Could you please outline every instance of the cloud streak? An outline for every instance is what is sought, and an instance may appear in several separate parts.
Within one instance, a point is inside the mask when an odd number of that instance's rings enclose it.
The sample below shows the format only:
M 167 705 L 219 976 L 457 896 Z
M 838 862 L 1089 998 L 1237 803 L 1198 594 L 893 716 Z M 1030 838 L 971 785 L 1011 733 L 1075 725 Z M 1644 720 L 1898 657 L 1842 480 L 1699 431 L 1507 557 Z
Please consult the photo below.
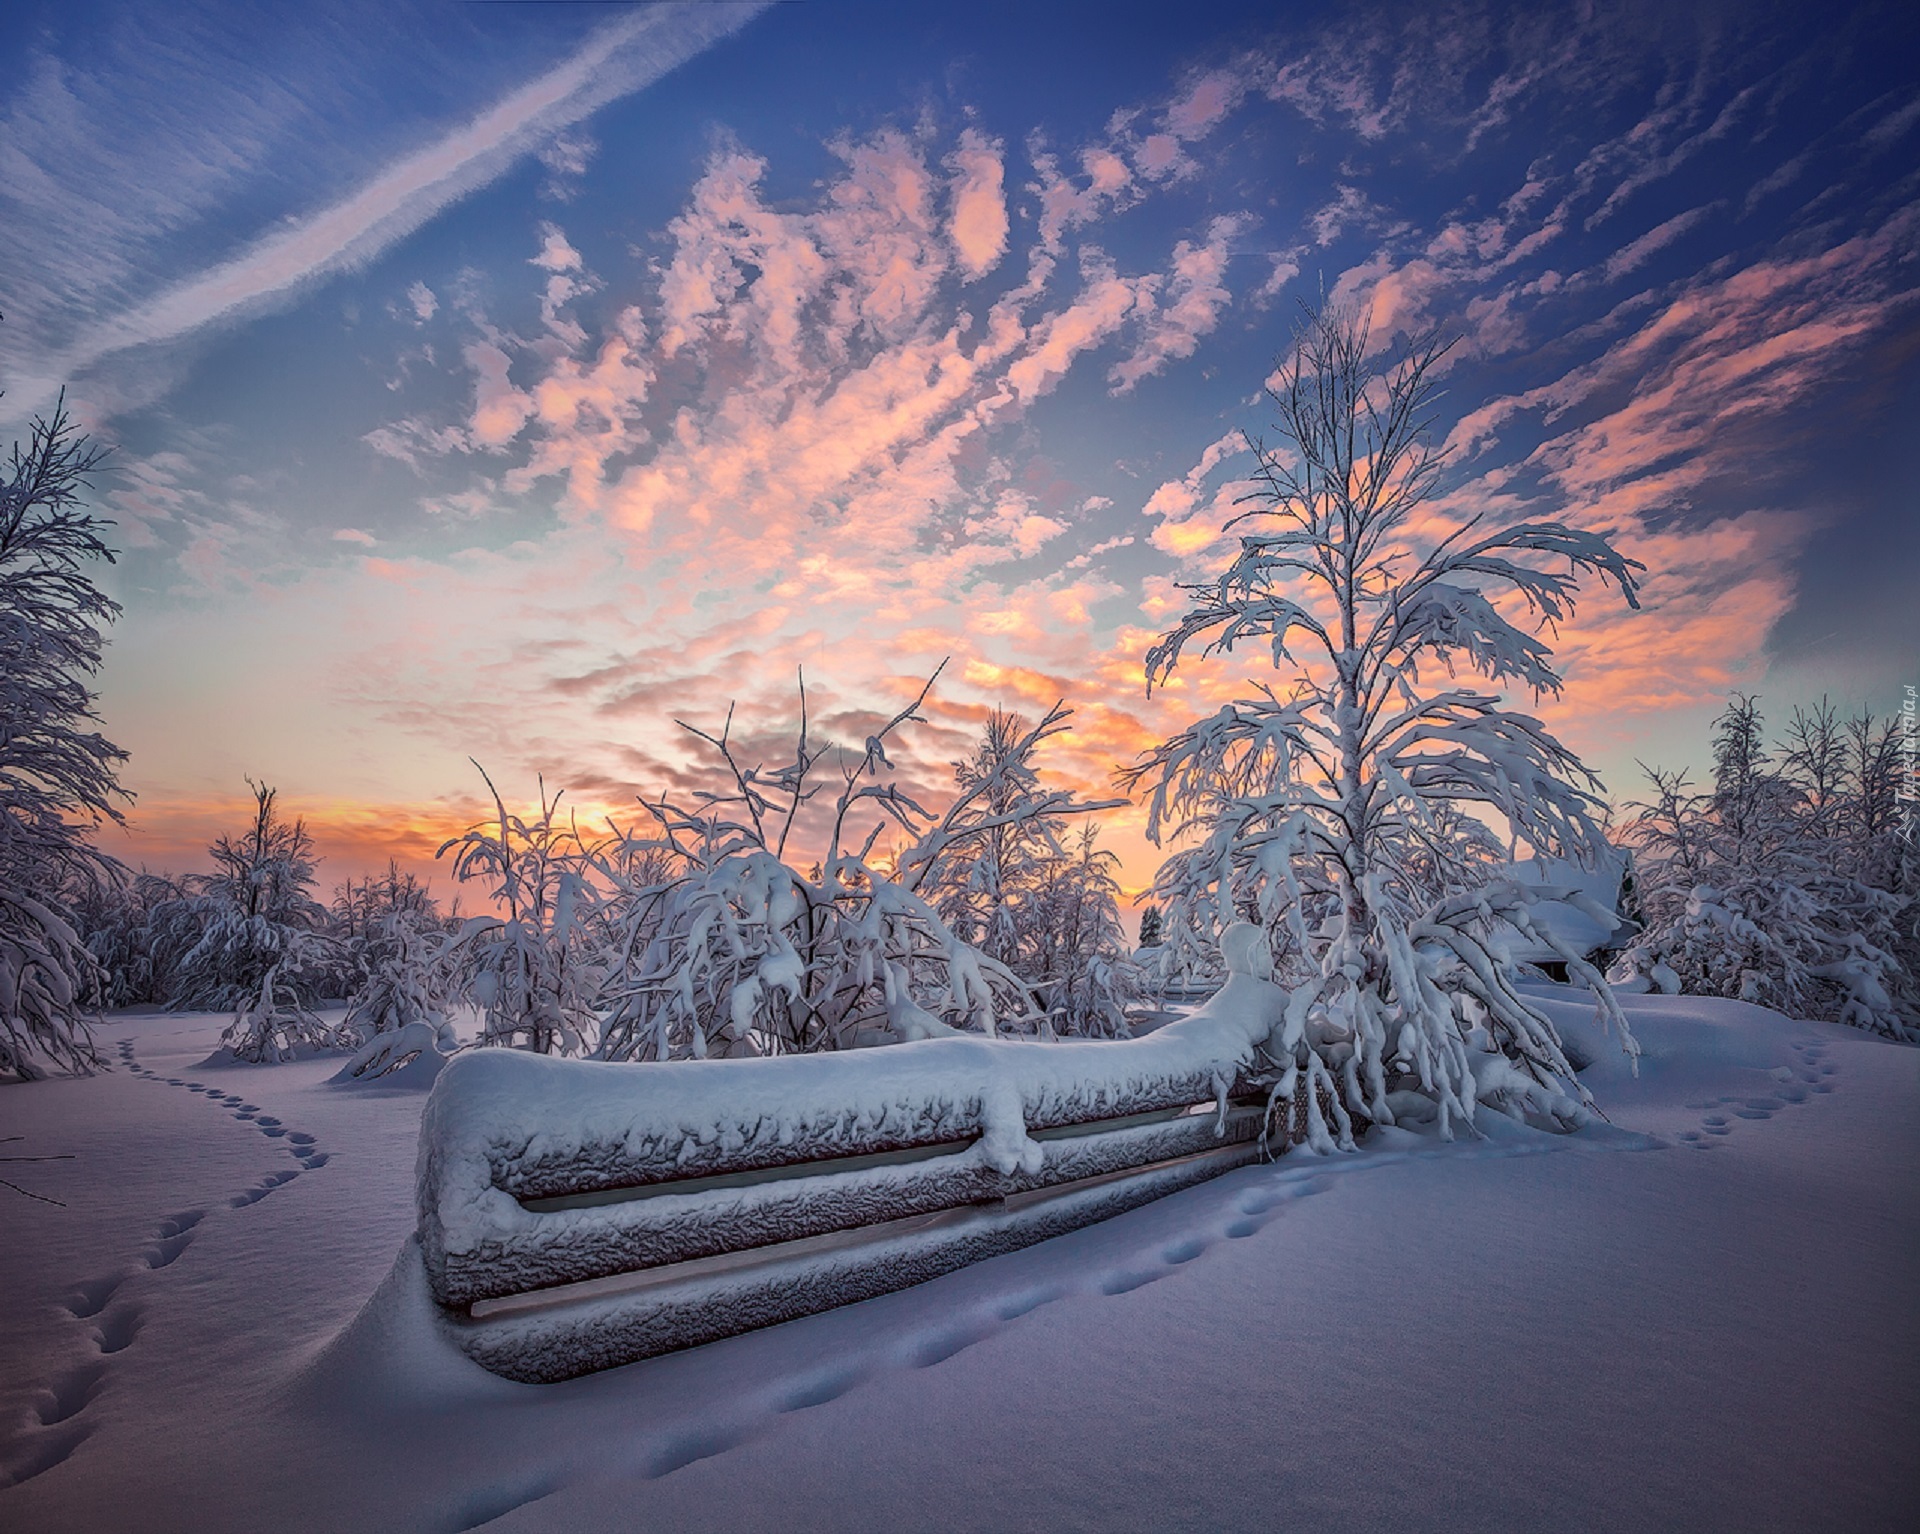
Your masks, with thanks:
M 177 341 L 212 324 L 257 312 L 327 276 L 365 262 L 457 200 L 495 179 L 512 164 L 611 101 L 644 88 L 743 26 L 764 8 L 764 0 L 742 0 L 737 4 L 665 4 L 602 25 L 572 56 L 516 90 L 453 132 L 387 166 L 353 194 L 256 242 L 245 251 L 81 331 L 64 349 L 26 364 L 7 384 L 15 410 L 43 409 L 63 381 L 83 375 L 109 356 L 140 347 Z

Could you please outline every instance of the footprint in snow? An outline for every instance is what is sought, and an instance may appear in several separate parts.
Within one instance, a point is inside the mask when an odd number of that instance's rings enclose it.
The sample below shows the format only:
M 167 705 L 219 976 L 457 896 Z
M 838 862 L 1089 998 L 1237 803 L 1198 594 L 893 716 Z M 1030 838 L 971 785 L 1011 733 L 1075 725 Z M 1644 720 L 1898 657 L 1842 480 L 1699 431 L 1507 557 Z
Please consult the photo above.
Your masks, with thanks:
M 169 1266 L 181 1256 L 193 1240 L 193 1230 L 205 1216 L 205 1210 L 194 1209 L 172 1217 L 161 1224 L 155 1244 L 144 1254 L 148 1269 L 156 1270 Z
M 10 1468 L 0 1468 L 0 1487 L 21 1484 L 65 1462 L 93 1430 L 90 1423 L 70 1419 L 36 1436 L 26 1447 L 26 1454 Z
M 1821 1073 L 1833 1073 L 1836 1068 L 1819 1060 L 1827 1046 L 1816 1041 L 1797 1041 L 1793 1047 L 1800 1060 L 1800 1069 L 1782 1065 L 1769 1072 L 1776 1085 L 1770 1093 L 1748 1096 L 1727 1094 L 1713 1100 L 1688 1102 L 1689 1109 L 1726 1110 L 1707 1112 L 1700 1121 L 1700 1129 L 1680 1132 L 1675 1139 L 1693 1149 L 1706 1150 L 1733 1132 L 1733 1118 L 1753 1122 L 1768 1120 L 1787 1107 L 1809 1101 L 1811 1093 L 1831 1092 L 1833 1086 Z
M 304 1170 L 316 1170 L 328 1164 L 331 1155 L 319 1147 L 314 1136 L 287 1128 L 277 1116 L 268 1114 L 236 1093 L 228 1092 L 183 1078 L 166 1078 L 167 1083 L 201 1094 L 229 1111 L 236 1121 L 250 1123 L 268 1138 L 286 1140 L 288 1152 L 297 1159 Z M 268 1179 L 229 1201 L 230 1207 L 239 1208 L 257 1201 L 299 1173 L 290 1172 Z M 122 1041 L 119 1047 L 123 1061 L 135 1072 L 156 1080 L 161 1079 L 139 1065 L 130 1041 Z

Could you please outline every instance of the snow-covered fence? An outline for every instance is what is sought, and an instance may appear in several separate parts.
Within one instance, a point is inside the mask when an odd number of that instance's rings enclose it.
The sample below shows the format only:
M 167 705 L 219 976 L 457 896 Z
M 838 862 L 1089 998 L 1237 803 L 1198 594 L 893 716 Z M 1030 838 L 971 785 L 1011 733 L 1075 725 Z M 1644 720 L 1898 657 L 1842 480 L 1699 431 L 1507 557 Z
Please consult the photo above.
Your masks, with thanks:
M 1138 1041 L 1044 1043 L 959 1036 L 830 1055 L 629 1064 L 564 1060 L 499 1049 L 461 1055 L 441 1073 L 423 1119 L 419 1173 L 420 1243 L 431 1289 L 461 1347 L 490 1370 L 521 1381 L 552 1381 L 683 1348 L 894 1290 L 1096 1221 L 1255 1159 L 1266 1105 L 1233 1101 L 1233 1085 L 1284 1012 L 1285 994 L 1266 981 L 1238 972 L 1205 1008 Z

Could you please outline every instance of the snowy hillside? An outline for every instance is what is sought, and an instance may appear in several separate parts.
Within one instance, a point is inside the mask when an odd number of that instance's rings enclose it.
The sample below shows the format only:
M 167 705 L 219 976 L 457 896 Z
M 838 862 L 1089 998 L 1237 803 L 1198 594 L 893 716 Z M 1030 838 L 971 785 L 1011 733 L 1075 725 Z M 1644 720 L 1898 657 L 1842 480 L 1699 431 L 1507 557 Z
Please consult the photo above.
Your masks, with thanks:
M 1376 1130 L 1356 1156 L 1287 1155 L 1086 1230 L 889 1297 L 559 1386 L 517 1386 L 488 1375 L 437 1340 L 409 1239 L 420 1092 L 328 1086 L 338 1061 L 205 1069 L 224 1017 L 123 1015 L 103 1030 L 114 1072 L 0 1093 L 0 1135 L 11 1164 L 0 1251 L 0 1528 L 10 1530 L 1057 1529 L 1198 1528 L 1894 1528 L 1914 1525 L 1920 1352 L 1920 1052 L 1832 1025 L 1796 1023 L 1740 1002 L 1637 996 L 1627 1010 L 1645 1053 L 1637 1081 L 1587 1023 L 1591 999 L 1542 989 L 1610 1123 L 1554 1138 L 1483 1115 L 1491 1141 L 1449 1146 L 1407 1129 Z

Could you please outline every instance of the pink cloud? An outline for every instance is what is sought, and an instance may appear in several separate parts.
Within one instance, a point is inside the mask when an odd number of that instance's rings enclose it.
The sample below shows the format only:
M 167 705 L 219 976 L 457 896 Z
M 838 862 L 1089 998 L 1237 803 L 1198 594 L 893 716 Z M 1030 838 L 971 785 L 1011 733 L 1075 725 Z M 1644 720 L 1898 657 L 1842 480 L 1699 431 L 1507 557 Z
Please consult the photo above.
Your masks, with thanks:
M 1180 479 L 1163 482 L 1148 499 L 1142 509 L 1144 516 L 1161 518 L 1148 539 L 1152 545 L 1182 561 L 1222 545 L 1228 539 L 1224 525 L 1236 513 L 1235 501 L 1251 486 L 1245 481 L 1233 481 L 1216 488 L 1211 498 L 1206 496 L 1205 481 L 1222 462 L 1249 451 L 1244 434 L 1236 428 L 1211 442 L 1192 469 Z
M 540 225 L 542 242 L 540 251 L 530 259 L 530 263 L 552 273 L 562 273 L 581 270 L 582 262 L 579 252 L 570 244 L 562 230 L 551 222 Z
M 1166 303 L 1156 307 L 1134 352 L 1111 368 L 1108 377 L 1117 392 L 1127 392 L 1143 379 L 1162 370 L 1169 362 L 1192 355 L 1202 337 L 1213 330 L 1231 295 L 1224 282 L 1232 243 L 1251 222 L 1242 215 L 1214 218 L 1203 245 L 1181 240 L 1174 249 Z
M 1006 251 L 1009 225 L 1004 192 L 1002 145 L 968 128 L 945 163 L 952 174 L 950 236 L 961 266 L 970 278 L 980 278 L 996 266 Z
M 535 411 L 534 399 L 511 383 L 508 375 L 511 358 L 494 342 L 482 341 L 467 346 L 462 354 L 476 373 L 475 403 L 469 427 L 471 441 L 480 448 L 502 448 L 515 438 Z
M 1167 111 L 1167 124 L 1171 133 L 1184 141 L 1199 138 L 1216 126 L 1239 101 L 1246 88 L 1245 81 L 1237 70 L 1215 70 L 1198 78 Z
M 1116 333 L 1150 290 L 1147 279 L 1126 279 L 1095 262 L 1079 301 L 1037 323 L 1032 333 L 1037 339 L 1007 370 L 1007 383 L 1023 404 L 1048 391 L 1067 372 L 1076 356 L 1098 345 Z
M 1665 221 L 1612 254 L 1605 263 L 1605 275 L 1609 282 L 1638 268 L 1659 251 L 1685 235 L 1718 207 L 1718 203 L 1688 210 Z

